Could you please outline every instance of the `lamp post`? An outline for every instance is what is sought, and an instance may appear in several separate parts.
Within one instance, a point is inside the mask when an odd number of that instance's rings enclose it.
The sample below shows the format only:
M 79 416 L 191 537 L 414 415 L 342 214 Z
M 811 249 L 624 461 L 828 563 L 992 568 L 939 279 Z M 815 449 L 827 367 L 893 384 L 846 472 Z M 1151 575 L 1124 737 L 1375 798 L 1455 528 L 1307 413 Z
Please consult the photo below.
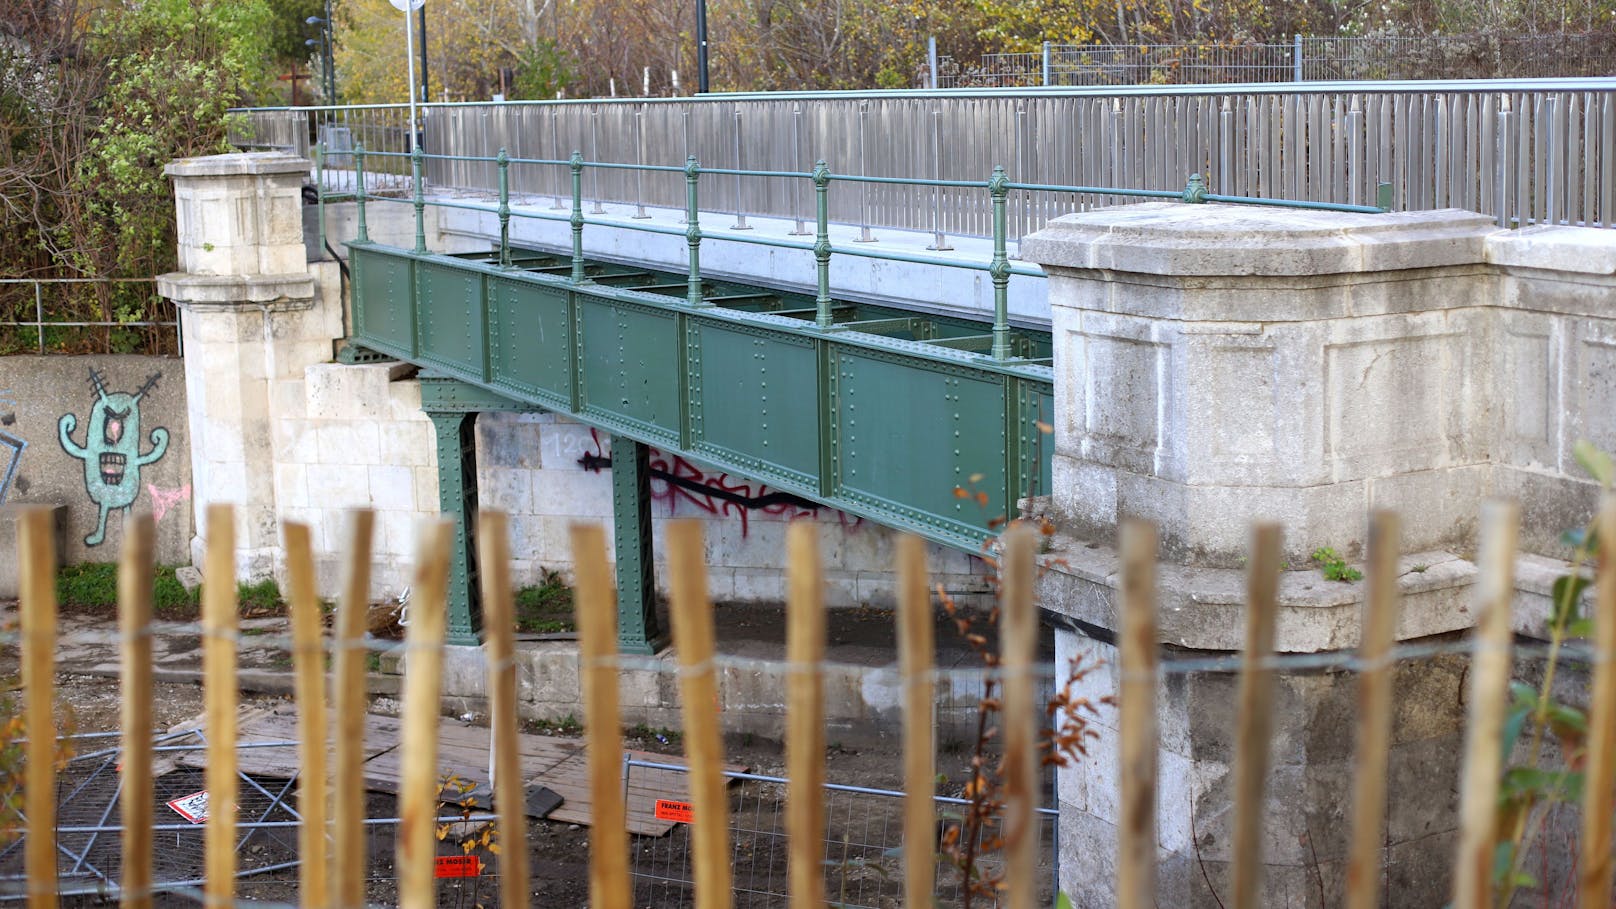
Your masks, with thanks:
M 709 93 L 708 43 L 707 32 L 706 0 L 697 0 L 696 15 L 697 64 L 698 85 L 697 89 L 698 93 Z
M 326 18 L 311 16 L 305 20 L 307 25 L 321 27 L 320 45 L 323 74 L 323 91 L 326 105 L 336 105 L 336 87 L 332 25 L 330 14 L 330 0 L 326 1 Z M 305 40 L 305 46 L 312 46 L 317 39 Z
M 409 97 L 409 151 L 414 152 L 419 141 L 417 110 L 417 96 L 415 86 L 415 70 L 412 46 L 414 44 L 412 19 L 410 13 L 422 9 L 426 0 L 389 0 L 390 4 L 396 9 L 404 13 L 406 34 L 405 49 Z

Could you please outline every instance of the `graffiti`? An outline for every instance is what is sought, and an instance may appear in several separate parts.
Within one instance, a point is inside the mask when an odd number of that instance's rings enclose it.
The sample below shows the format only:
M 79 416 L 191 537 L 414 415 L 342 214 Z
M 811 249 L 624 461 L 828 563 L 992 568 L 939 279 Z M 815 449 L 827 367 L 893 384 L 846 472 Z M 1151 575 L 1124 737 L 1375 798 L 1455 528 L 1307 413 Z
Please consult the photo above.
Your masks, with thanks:
M 141 455 L 139 400 L 156 387 L 161 372 L 151 375 L 134 393 L 108 392 L 103 376 L 92 367 L 89 380 L 95 393 L 82 446 L 73 441 L 72 435 L 78 423 L 73 413 L 64 414 L 59 421 L 60 444 L 68 454 L 83 461 L 86 491 L 89 497 L 100 509 L 97 529 L 83 539 L 86 546 L 96 546 L 104 541 L 108 513 L 116 509 L 128 510 L 140 493 L 140 468 L 160 460 L 167 451 L 169 436 L 167 428 L 157 427 L 150 431 L 151 451 Z
M 0 469 L 0 504 L 4 504 L 7 500 L 13 484 L 23 451 L 27 448 L 27 441 L 5 432 L 0 432 L 0 461 L 4 461 L 4 467 Z M 16 423 L 15 407 L 17 402 L 11 397 L 11 390 L 0 390 L 0 425 L 10 427 Z
M 713 516 L 735 516 L 739 518 L 742 537 L 748 536 L 751 511 L 793 520 L 817 515 L 823 506 L 791 493 L 772 489 L 764 484 L 735 478 L 724 472 L 708 473 L 699 466 L 677 455 L 670 455 L 654 448 L 650 450 L 649 469 L 652 480 L 652 499 L 666 504 L 671 517 L 682 503 Z M 594 450 L 585 452 L 576 462 L 586 471 L 597 472 L 611 467 L 611 458 L 603 453 L 597 430 L 590 429 Z M 837 512 L 845 526 L 857 526 L 862 520 Z
M 146 487 L 152 500 L 154 520 L 160 522 L 166 514 L 170 510 L 180 503 L 189 500 L 191 495 L 191 485 L 187 484 L 177 488 L 164 488 L 148 483 Z

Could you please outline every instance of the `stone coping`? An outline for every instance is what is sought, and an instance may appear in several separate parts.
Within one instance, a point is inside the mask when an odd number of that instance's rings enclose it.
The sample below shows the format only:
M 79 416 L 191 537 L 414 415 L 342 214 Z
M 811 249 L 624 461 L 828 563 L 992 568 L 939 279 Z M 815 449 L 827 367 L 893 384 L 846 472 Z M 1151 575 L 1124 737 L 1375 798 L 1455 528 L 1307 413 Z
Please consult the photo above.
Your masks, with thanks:
M 1235 651 L 1243 649 L 1246 584 L 1245 569 L 1190 567 L 1163 562 L 1158 565 L 1158 642 L 1196 650 Z M 1284 653 L 1306 653 L 1355 648 L 1359 642 L 1362 603 L 1367 590 L 1365 582 L 1327 581 L 1319 570 L 1293 568 L 1280 574 L 1275 650 Z M 1085 624 L 1112 631 L 1121 627 L 1115 610 L 1121 583 L 1119 556 L 1114 548 L 1057 533 L 1040 561 L 1045 569 L 1037 587 L 1042 608 Z M 1396 639 L 1410 640 L 1469 629 L 1474 623 L 1473 589 L 1480 572 L 1472 560 L 1446 550 L 1429 550 L 1400 556 L 1398 585 L 1403 601 Z M 1523 553 L 1516 558 L 1516 595 L 1512 620 L 1517 632 L 1538 638 L 1549 612 L 1553 582 L 1568 570 L 1568 562 Z
M 189 178 L 294 173 L 309 174 L 312 164 L 307 159 L 282 151 L 244 152 L 177 159 L 164 166 L 164 175 L 174 178 Z

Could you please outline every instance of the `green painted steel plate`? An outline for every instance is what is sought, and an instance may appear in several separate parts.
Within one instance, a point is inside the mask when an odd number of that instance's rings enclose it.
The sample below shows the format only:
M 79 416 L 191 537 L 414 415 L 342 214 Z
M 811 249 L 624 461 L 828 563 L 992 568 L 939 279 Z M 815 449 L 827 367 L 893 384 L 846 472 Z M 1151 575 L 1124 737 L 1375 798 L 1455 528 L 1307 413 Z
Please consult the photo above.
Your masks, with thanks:
M 580 377 L 579 402 L 581 413 L 637 431 L 649 437 L 678 444 L 681 436 L 681 401 L 679 320 L 673 312 L 580 293 L 577 297 Z
M 351 250 L 355 308 L 356 332 L 374 348 L 406 358 L 415 356 L 414 339 L 413 259 L 355 246 Z
M 834 350 L 830 357 L 831 382 L 833 493 L 888 510 L 944 531 L 981 536 L 992 519 L 1006 516 L 1005 378 L 884 352 L 848 347 Z M 986 492 L 988 501 L 979 504 L 974 493 Z
M 820 451 L 819 412 L 819 357 L 815 344 L 809 339 L 692 317 L 690 321 L 687 375 L 689 381 L 691 446 L 694 451 L 742 464 L 757 477 L 817 489 Z
M 421 359 L 455 374 L 476 380 L 484 380 L 484 274 L 446 263 L 422 260 L 416 263 L 418 350 Z
M 561 286 L 495 277 L 488 281 L 488 332 L 490 380 L 495 386 L 569 410 L 573 407 L 573 365 L 572 361 L 573 319 L 567 288 Z

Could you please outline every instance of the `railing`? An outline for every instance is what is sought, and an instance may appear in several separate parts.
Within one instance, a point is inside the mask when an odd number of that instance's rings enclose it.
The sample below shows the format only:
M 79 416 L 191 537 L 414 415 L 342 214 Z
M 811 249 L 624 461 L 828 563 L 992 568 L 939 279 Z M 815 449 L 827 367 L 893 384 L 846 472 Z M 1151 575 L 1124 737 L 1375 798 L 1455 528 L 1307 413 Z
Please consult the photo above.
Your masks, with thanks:
M 182 345 L 177 310 L 156 294 L 154 278 L 0 278 L 0 355 L 20 353 L 131 353 L 180 354 Z M 75 319 L 75 313 L 112 311 L 122 301 L 142 310 L 173 313 L 172 319 Z
M 1491 214 L 1506 226 L 1545 222 L 1616 226 L 1616 79 L 1548 81 L 1264 86 L 1124 90 L 970 91 L 716 96 L 705 98 L 425 106 L 423 131 L 429 158 L 425 175 L 434 186 L 495 192 L 496 170 L 490 162 L 502 146 L 515 158 L 561 160 L 576 149 L 591 161 L 680 167 L 687 157 L 736 169 L 802 174 L 822 157 L 840 174 L 901 179 L 834 197 L 830 219 L 871 229 L 892 228 L 989 236 L 992 208 L 982 194 L 917 184 L 909 177 L 978 182 L 999 163 L 1013 180 L 1030 184 L 1111 187 L 1179 187 L 1190 172 L 1202 172 L 1210 189 L 1230 195 L 1373 205 L 1380 182 L 1393 185 L 1392 207 L 1401 210 L 1455 207 Z M 318 128 L 331 123 L 374 151 L 406 152 L 402 107 L 257 109 L 246 120 L 268 134 L 290 120 L 303 124 L 301 154 Z M 806 219 L 812 204 L 802 180 L 721 181 L 705 191 L 711 206 L 750 215 Z M 1017 193 L 1006 211 L 1012 241 L 1063 214 L 1121 200 L 1107 193 Z M 632 169 L 593 170 L 586 190 L 593 199 L 682 208 L 681 187 L 645 179 Z M 512 192 L 566 198 L 566 174 L 555 170 L 514 174 Z
M 988 53 L 972 61 L 940 56 L 936 85 L 943 88 L 984 87 L 1183 85 L 1338 80 L 1524 79 L 1607 76 L 1616 74 L 1616 34 L 1476 34 L 1472 35 L 1376 35 L 1360 37 L 1295 35 L 1292 41 L 1268 44 L 1223 42 L 1066 45 L 1046 42 L 1041 51 Z

